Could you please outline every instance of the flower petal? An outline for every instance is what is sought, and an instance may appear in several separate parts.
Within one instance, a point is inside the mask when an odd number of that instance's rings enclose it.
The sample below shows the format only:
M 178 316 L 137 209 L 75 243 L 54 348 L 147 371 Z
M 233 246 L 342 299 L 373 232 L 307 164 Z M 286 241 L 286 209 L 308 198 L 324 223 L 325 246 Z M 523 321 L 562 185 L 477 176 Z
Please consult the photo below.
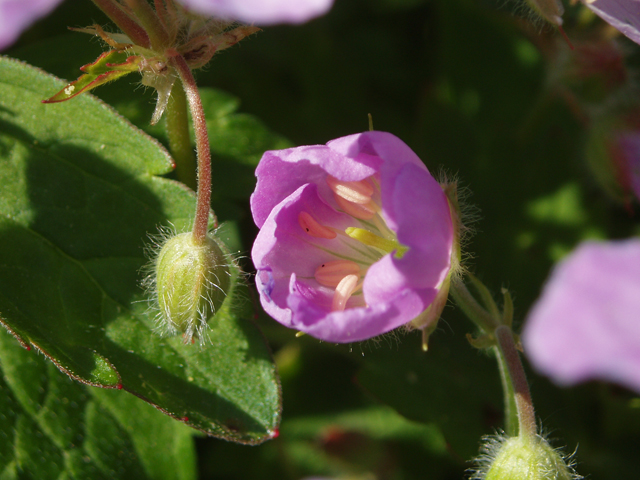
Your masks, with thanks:
M 385 219 L 392 230 L 396 230 L 398 226 L 392 206 L 395 195 L 396 179 L 400 169 L 410 163 L 428 174 L 428 170 L 416 154 L 399 138 L 387 132 L 372 131 L 345 137 L 328 142 L 327 146 L 344 157 L 362 161 L 367 158 L 378 159 L 378 168 L 380 172 L 383 210 Z M 333 175 L 342 180 L 348 180 L 337 175 Z
M 365 298 L 368 304 L 386 300 L 389 295 L 394 295 L 404 288 L 434 289 L 439 286 L 449 272 L 453 238 L 453 228 L 447 200 L 444 193 L 439 185 L 424 168 L 420 168 L 412 164 L 406 164 L 399 172 L 393 186 L 395 192 L 405 192 L 393 198 L 393 213 L 398 225 L 397 231 L 398 241 L 409 249 L 399 258 L 394 255 L 387 255 L 380 261 L 370 267 L 364 283 Z M 421 311 L 427 308 L 427 303 Z
M 522 336 L 525 350 L 533 365 L 559 383 L 569 385 L 586 380 L 597 378 L 620 383 L 640 392 L 640 284 L 640 239 L 621 242 L 598 243 L 586 242 L 555 268 L 540 298 L 531 311 Z
M 252 259 L 258 272 L 257 279 L 261 301 L 266 310 L 279 321 L 290 321 L 290 312 L 280 311 L 287 308 L 287 299 L 289 292 L 289 283 L 294 273 L 312 283 L 314 287 L 326 293 L 329 299 L 327 313 L 330 309 L 333 290 L 322 286 L 315 281 L 315 271 L 322 263 L 344 258 L 354 261 L 358 261 L 362 264 L 371 263 L 376 258 L 361 258 L 362 254 L 349 246 L 353 244 L 358 248 L 358 242 L 339 239 L 331 239 L 311 236 L 304 232 L 298 220 L 301 211 L 308 212 L 339 230 L 353 225 L 353 219 L 345 214 L 335 211 L 319 197 L 317 184 L 305 184 L 275 207 L 263 225 L 254 243 L 252 251 Z M 342 253 L 342 257 L 333 256 L 332 251 Z
M 250 24 L 267 25 L 282 23 L 299 24 L 326 13 L 332 6 L 333 0 L 203 0 L 180 0 L 185 6 L 201 13 L 222 18 L 230 19 Z
M 435 297 L 436 289 L 430 289 L 421 290 L 407 289 L 400 292 L 391 300 L 367 307 L 359 307 L 328 313 L 322 302 L 318 302 L 318 298 L 300 293 L 300 282 L 292 282 L 292 293 L 288 299 L 288 307 L 295 312 L 291 327 L 304 332 L 318 339 L 338 343 L 347 343 L 365 340 L 386 333 L 407 323 L 417 316 L 424 308 L 424 304 L 429 305 Z
M 256 170 L 257 186 L 250 200 L 254 220 L 260 228 L 273 208 L 301 186 L 308 183 L 316 183 L 324 199 L 333 198 L 333 194 L 326 182 L 327 175 L 332 175 L 340 180 L 351 181 L 357 181 L 368 177 L 377 172 L 380 164 L 380 158 L 347 158 L 323 145 L 315 145 L 282 150 L 265 152 Z
M 0 0 L 0 50 L 4 49 L 16 41 L 22 31 L 28 27 L 38 19 L 45 16 L 53 10 L 63 0 Z
M 635 42 L 640 44 L 640 0 L 583 0 L 585 5 L 604 20 Z

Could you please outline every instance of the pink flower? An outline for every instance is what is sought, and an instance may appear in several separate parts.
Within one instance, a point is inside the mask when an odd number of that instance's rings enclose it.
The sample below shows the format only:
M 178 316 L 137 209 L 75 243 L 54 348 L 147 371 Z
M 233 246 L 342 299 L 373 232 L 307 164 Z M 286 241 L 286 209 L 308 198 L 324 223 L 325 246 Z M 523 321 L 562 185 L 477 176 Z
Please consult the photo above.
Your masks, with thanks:
M 590 9 L 604 20 L 635 42 L 640 44 L 640 0 L 583 0 L 583 3 Z
M 45 16 L 53 10 L 63 0 L 0 0 L 0 50 L 4 49 L 16 41 L 22 31 L 28 27 L 38 19 Z
M 307 146 L 265 153 L 255 173 L 259 181 L 250 201 L 253 217 L 260 230 L 252 251 L 252 258 L 257 270 L 256 281 L 263 309 L 280 323 L 326 341 L 342 343 L 364 340 L 384 333 L 408 323 L 428 308 L 449 275 L 454 238 L 452 219 L 448 201 L 442 189 L 413 151 L 397 137 L 385 132 L 367 132 L 333 140 L 326 145 Z
M 210 0 L 180 0 L 182 4 L 202 14 L 236 20 L 247 24 L 268 25 L 279 23 L 288 23 L 299 24 L 326 13 L 332 6 L 333 0 Z
M 333 0 L 177 0 L 185 6 L 201 14 L 231 20 L 236 20 L 248 24 L 269 25 L 279 23 L 292 23 L 297 24 L 305 22 L 317 16 L 325 14 L 332 6 Z M 0 0 L 0 50 L 4 49 L 17 40 L 21 32 L 37 20 L 51 12 L 63 0 Z
M 522 336 L 525 352 L 534 366 L 560 384 L 569 385 L 590 379 L 599 378 L 622 384 L 640 392 L 640 238 L 626 241 L 600 243 L 587 241 L 556 267 L 547 283 L 541 296 L 530 313 Z

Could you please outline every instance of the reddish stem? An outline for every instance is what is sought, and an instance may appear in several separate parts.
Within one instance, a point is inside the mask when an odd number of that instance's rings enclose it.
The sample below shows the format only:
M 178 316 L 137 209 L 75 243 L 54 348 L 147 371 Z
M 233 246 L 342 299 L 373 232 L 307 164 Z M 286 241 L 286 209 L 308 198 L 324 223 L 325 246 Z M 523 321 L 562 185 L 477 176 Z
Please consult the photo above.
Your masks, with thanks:
M 531 396 L 525 373 L 514 340 L 512 330 L 504 324 L 495 329 L 495 335 L 498 342 L 498 346 L 504 358 L 514 388 L 516 408 L 518 415 L 518 424 L 519 428 L 518 435 L 523 438 L 534 438 L 537 434 L 537 429 L 535 419 L 535 414 Z
M 573 49 L 574 51 L 574 47 L 565 31 L 564 30 L 562 26 L 563 25 L 558 25 L 558 29 L 564 39 L 572 51 Z
M 197 200 L 193 231 L 193 235 L 195 243 L 201 243 L 205 241 L 207 233 L 211 198 L 211 159 L 210 146 L 204 112 L 198 89 L 192 73 L 184 57 L 174 50 L 171 57 L 171 64 L 177 70 L 185 90 L 193 120 L 196 143 L 198 167 L 197 187 Z
M 121 5 L 113 0 L 92 0 L 94 4 L 108 16 L 131 40 L 135 44 L 146 48 L 150 48 L 150 40 L 145 30 L 122 9 Z
M 169 29 L 167 27 L 167 14 L 163 0 L 154 0 L 154 4 L 156 13 L 161 22 L 165 28 L 165 29 Z
M 169 45 L 169 35 L 158 16 L 149 3 L 145 0 L 123 0 L 133 12 L 146 31 L 150 41 L 151 48 L 157 51 L 161 51 Z

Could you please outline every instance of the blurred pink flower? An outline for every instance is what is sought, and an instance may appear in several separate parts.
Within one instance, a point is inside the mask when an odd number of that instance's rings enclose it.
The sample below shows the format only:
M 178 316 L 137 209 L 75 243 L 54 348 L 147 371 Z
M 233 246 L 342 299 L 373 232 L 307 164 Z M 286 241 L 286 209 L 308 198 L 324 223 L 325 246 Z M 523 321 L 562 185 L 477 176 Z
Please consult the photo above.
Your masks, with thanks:
M 0 0 L 0 50 L 4 49 L 16 41 L 22 31 L 28 27 L 38 19 L 45 16 L 53 10 L 63 0 Z
M 583 3 L 590 9 L 604 20 L 635 42 L 640 44 L 640 0 L 583 0 Z
M 591 379 L 601 379 L 622 384 L 640 393 L 640 238 L 625 241 L 609 242 L 585 242 L 555 268 L 539 299 L 530 312 L 522 336 L 525 351 L 532 364 L 542 373 L 548 375 L 559 384 L 568 385 Z
M 284 325 L 323 340 L 342 343 L 364 340 L 385 333 L 411 321 L 431 305 L 450 272 L 454 235 L 449 203 L 442 189 L 413 151 L 397 137 L 385 132 L 367 132 L 334 140 L 325 145 L 307 146 L 265 153 L 256 170 L 258 182 L 251 199 L 253 217 L 260 230 L 252 251 L 252 258 L 257 271 L 256 282 L 262 304 L 267 313 Z
M 247 24 L 268 25 L 279 23 L 288 23 L 299 24 L 326 13 L 332 6 L 334 0 L 178 0 L 186 7 L 204 15 L 242 22 Z M 38 19 L 50 13 L 63 0 L 0 0 L 0 50 L 4 49 L 16 41 L 21 33 Z
M 248 24 L 267 25 L 282 23 L 288 23 L 299 24 L 326 13 L 332 6 L 334 0 L 210 0 L 180 0 L 182 4 L 202 14 L 235 20 Z

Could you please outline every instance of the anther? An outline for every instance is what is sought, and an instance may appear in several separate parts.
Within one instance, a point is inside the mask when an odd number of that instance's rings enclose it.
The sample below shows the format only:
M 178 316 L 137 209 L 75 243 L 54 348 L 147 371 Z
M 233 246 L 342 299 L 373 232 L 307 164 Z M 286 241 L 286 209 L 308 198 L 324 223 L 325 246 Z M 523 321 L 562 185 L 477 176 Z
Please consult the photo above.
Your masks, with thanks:
M 360 269 L 359 265 L 352 261 L 346 260 L 337 260 L 324 263 L 317 268 L 314 275 L 317 282 L 324 286 L 335 288 L 338 286 L 342 279 L 349 275 L 360 275 Z
M 329 175 L 326 179 L 327 184 L 336 195 L 350 202 L 358 204 L 366 204 L 370 202 L 374 189 L 367 180 L 355 181 L 342 181 Z
M 359 278 L 357 275 L 347 275 L 338 284 L 335 291 L 332 302 L 332 311 L 344 311 L 347 302 L 357 287 Z
M 364 220 L 370 220 L 376 215 L 376 211 L 374 203 L 370 200 L 367 204 L 360 204 L 351 202 L 336 194 L 334 196 L 336 201 L 342 210 L 353 217 Z
M 308 234 L 314 237 L 328 239 L 332 239 L 336 238 L 337 234 L 332 230 L 324 226 L 319 223 L 307 212 L 304 211 L 299 214 L 298 219 L 299 224 L 304 231 Z

